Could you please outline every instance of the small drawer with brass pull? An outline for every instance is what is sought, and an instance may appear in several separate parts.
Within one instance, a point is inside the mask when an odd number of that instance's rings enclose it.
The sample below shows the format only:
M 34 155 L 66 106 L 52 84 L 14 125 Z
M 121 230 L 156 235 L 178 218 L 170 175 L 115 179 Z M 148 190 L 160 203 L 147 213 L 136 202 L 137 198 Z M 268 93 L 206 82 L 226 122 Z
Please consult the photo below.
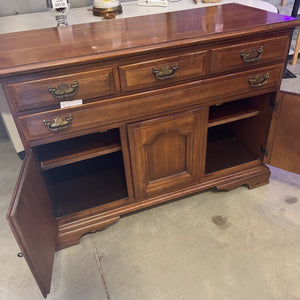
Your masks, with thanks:
M 121 87 L 123 91 L 128 91 L 149 88 L 154 87 L 158 87 L 162 85 L 176 83 L 185 80 L 198 79 L 208 74 L 208 53 L 205 49 L 204 51 L 182 53 L 172 56 L 150 60 L 144 59 L 143 61 L 131 64 L 119 66 L 119 71 L 121 82 Z
M 240 53 L 240 55 L 243 61 L 247 63 L 251 63 L 260 60 L 262 58 L 263 48 L 263 46 L 262 46 L 255 48 L 251 48 L 248 50 L 242 50 Z
M 113 68 L 101 69 L 96 69 L 74 72 L 70 74 L 53 76 L 42 79 L 9 83 L 4 87 L 9 97 L 17 112 L 32 110 L 38 109 L 40 111 L 58 108 L 61 101 L 70 101 L 80 99 L 85 103 L 85 101 L 92 101 L 100 97 L 108 97 L 115 94 L 116 92 L 115 76 L 113 74 Z
M 152 72 L 156 79 L 159 80 L 164 80 L 173 78 L 176 74 L 178 68 L 178 64 L 176 63 L 170 67 L 167 65 L 163 65 L 160 70 L 155 68 L 152 69 Z
M 285 58 L 287 50 L 289 43 L 289 38 L 286 34 L 275 38 L 258 39 L 252 42 L 243 43 L 226 46 L 213 49 L 212 62 L 212 73 L 216 73 L 228 71 L 232 71 L 258 65 L 263 63 L 278 62 L 283 61 Z
M 52 121 L 48 120 L 43 120 L 44 125 L 46 126 L 48 130 L 53 132 L 57 132 L 61 130 L 68 129 L 72 124 L 72 120 L 73 118 L 71 114 L 70 114 L 63 118 L 62 116 L 58 116 L 53 119 Z
M 75 81 L 75 82 L 69 85 L 65 83 L 62 83 L 57 86 L 59 87 L 48 87 L 48 91 L 54 98 L 55 99 L 60 101 L 69 99 L 77 94 L 79 86 L 79 85 L 78 81 Z
M 266 84 L 267 84 L 268 80 L 270 76 L 269 72 L 262 74 L 252 75 L 248 77 L 248 81 L 252 87 L 260 87 Z

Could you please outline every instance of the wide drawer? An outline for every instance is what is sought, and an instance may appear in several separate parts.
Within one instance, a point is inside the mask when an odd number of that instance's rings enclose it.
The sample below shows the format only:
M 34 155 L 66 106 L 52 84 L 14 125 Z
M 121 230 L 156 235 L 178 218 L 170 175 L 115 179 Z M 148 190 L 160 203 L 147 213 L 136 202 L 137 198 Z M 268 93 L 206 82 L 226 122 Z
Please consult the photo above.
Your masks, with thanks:
M 195 52 L 171 56 L 160 59 L 145 61 L 137 63 L 125 65 L 119 67 L 121 83 L 121 87 L 123 91 L 128 91 L 170 84 L 180 81 L 198 78 L 207 74 L 208 64 L 208 51 L 201 51 L 199 52 Z
M 284 60 L 287 53 L 287 49 L 289 45 L 289 37 L 287 36 L 275 37 L 277 38 L 262 39 L 252 42 L 237 44 L 230 46 L 222 47 L 213 49 L 212 64 L 212 73 L 222 72 L 231 70 L 235 70 L 247 67 L 255 66 L 259 64 L 267 63 L 273 61 Z
M 80 99 L 84 101 L 88 99 L 97 98 L 114 94 L 116 90 L 112 68 L 104 68 L 106 69 L 84 71 L 60 76 L 55 76 L 42 79 L 8 84 L 6 87 L 10 100 L 13 104 L 17 112 L 33 109 L 38 109 L 48 107 L 59 107 L 60 101 Z
M 147 92 L 108 99 L 71 108 L 58 109 L 47 112 L 38 113 L 19 117 L 18 122 L 24 137 L 28 141 L 30 145 L 35 145 L 63 139 L 82 134 L 99 130 L 103 127 L 108 127 L 113 128 L 121 124 L 146 117 L 147 118 L 161 114 L 166 114 L 173 110 L 211 103 L 219 103 L 257 94 L 274 91 L 278 88 L 278 84 L 283 68 L 282 64 L 276 65 L 238 73 L 231 75 L 227 75 L 178 85 L 174 87 L 164 88 L 151 92 Z M 56 130 L 55 127 L 59 127 L 59 124 L 65 124 Z M 48 129 L 51 124 L 53 131 Z

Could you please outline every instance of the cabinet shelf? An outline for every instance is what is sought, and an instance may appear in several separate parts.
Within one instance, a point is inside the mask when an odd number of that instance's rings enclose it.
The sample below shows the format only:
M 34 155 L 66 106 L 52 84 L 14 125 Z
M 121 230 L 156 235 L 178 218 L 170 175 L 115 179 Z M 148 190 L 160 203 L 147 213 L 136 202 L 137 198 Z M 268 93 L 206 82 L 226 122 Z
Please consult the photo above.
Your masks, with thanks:
M 44 145 L 38 147 L 39 158 L 42 171 L 66 165 L 88 159 L 107 154 L 122 150 L 121 147 L 119 132 L 118 130 L 111 130 L 104 133 L 96 133 L 62 141 Z
M 53 212 L 56 218 L 64 216 L 94 207 L 129 197 L 128 196 L 122 155 L 122 151 L 75 163 L 48 170 L 43 172 L 44 177 L 46 181 L 53 206 Z
M 231 122 L 251 117 L 255 116 L 259 114 L 259 110 L 256 109 L 247 104 L 242 101 L 239 101 L 231 103 L 226 103 L 218 106 L 214 106 L 210 107 L 209 114 L 208 128 L 209 127 L 211 127 Z

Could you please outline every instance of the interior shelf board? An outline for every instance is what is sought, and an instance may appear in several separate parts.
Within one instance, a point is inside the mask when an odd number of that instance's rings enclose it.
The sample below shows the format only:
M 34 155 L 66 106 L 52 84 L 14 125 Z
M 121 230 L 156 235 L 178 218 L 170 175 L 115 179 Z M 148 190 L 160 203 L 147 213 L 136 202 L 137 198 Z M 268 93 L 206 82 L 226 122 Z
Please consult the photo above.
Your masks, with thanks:
M 119 145 L 114 145 L 113 147 L 109 147 L 105 149 L 105 147 L 97 149 L 93 149 L 93 151 L 86 151 L 86 153 L 83 152 L 82 151 L 78 157 L 76 154 L 66 157 L 60 157 L 56 159 L 52 159 L 44 161 L 41 161 L 41 168 L 43 171 L 46 170 L 73 163 L 88 159 L 107 154 L 119 151 L 121 150 L 121 146 Z
M 119 134 L 102 134 L 94 134 L 87 136 L 59 142 L 51 144 L 45 145 L 39 148 L 40 160 L 41 168 L 43 171 L 77 162 L 95 157 L 100 156 L 119 151 L 121 150 L 121 146 L 120 141 Z
M 241 107 L 237 107 L 234 109 L 225 109 L 218 111 L 210 113 L 210 117 L 208 123 L 208 127 L 211 127 L 231 122 L 251 117 L 255 116 L 259 114 L 259 110 L 258 110 L 254 108 L 248 108 L 246 109 Z

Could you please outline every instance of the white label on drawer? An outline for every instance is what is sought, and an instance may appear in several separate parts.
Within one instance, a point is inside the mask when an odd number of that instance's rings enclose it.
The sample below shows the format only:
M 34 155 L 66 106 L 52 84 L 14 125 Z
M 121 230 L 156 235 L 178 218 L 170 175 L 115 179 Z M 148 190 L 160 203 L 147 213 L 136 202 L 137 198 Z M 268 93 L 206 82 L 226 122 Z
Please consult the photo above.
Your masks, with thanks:
M 55 9 L 62 8 L 66 8 L 68 6 L 67 1 L 68 0 L 52 0 L 52 7 Z
M 75 106 L 83 104 L 83 103 L 82 99 L 77 99 L 79 100 L 67 101 L 61 101 L 60 104 L 60 108 L 63 108 Z

